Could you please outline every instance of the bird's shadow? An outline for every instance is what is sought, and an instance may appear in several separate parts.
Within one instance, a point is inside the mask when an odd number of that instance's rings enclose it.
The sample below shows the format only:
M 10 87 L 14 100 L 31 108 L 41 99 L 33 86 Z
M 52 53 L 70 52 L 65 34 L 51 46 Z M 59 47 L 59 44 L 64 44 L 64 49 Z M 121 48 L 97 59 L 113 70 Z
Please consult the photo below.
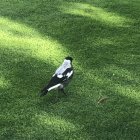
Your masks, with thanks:
M 70 94 L 69 96 L 70 92 L 67 92 L 67 94 L 65 94 L 61 92 L 56 90 L 57 91 L 51 91 L 46 95 L 42 97 L 38 97 L 41 99 L 39 103 L 40 107 L 42 103 L 44 105 L 45 103 L 48 107 L 50 104 L 54 104 L 65 101 L 68 101 L 70 96 Z

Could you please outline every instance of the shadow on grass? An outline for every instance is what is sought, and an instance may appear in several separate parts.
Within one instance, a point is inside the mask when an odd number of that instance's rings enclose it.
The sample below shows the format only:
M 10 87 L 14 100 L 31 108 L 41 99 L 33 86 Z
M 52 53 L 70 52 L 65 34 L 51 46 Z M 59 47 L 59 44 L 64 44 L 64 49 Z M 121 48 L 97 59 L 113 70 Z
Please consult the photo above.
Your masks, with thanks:
M 31 51 L 20 49 L 16 51 L 8 47 L 8 48 L 1 46 L 0 54 L 1 60 L 1 75 L 10 83 L 0 88 L 2 94 L 1 95 L 1 138 L 5 139 L 9 138 L 14 139 L 81 139 L 138 139 L 140 127 L 139 122 L 139 94 L 139 89 L 138 84 L 140 80 L 139 77 L 139 69 L 140 65 L 139 60 L 139 45 L 138 30 L 134 27 L 135 23 L 126 27 L 124 26 L 115 26 L 110 23 L 106 24 L 102 21 L 97 20 L 83 15 L 72 14 L 63 12 L 61 8 L 63 4 L 65 8 L 65 2 L 57 1 L 53 2 L 49 1 L 27 1 L 21 2 L 8 1 L 6 2 L 1 2 L 1 15 L 5 17 L 27 25 L 35 29 L 43 36 L 48 36 L 56 40 L 66 48 L 68 53 L 72 55 L 77 63 L 77 65 L 75 77 L 69 89 L 67 98 L 60 94 L 58 101 L 54 103 L 55 92 L 50 93 L 47 97 L 40 99 L 36 96 L 40 89 L 48 80 L 52 73 L 56 68 L 55 66 L 47 61 L 45 61 L 25 54 Z M 126 16 L 127 11 L 114 10 L 111 6 L 104 5 L 97 1 L 95 2 L 96 6 L 105 7 L 107 11 L 112 11 L 121 15 Z M 100 96 L 108 96 L 109 98 L 107 103 L 101 104 L 97 104 L 97 101 Z M 79 3 L 80 9 L 84 10 L 84 3 Z M 17 36 L 24 36 L 12 30 L 11 32 Z M 134 8 L 132 15 L 135 16 L 137 12 Z M 118 3 L 123 8 L 124 4 Z M 92 11 L 86 11 L 90 14 Z M 69 3 L 66 7 L 69 8 Z M 127 16 L 130 18 L 133 16 Z

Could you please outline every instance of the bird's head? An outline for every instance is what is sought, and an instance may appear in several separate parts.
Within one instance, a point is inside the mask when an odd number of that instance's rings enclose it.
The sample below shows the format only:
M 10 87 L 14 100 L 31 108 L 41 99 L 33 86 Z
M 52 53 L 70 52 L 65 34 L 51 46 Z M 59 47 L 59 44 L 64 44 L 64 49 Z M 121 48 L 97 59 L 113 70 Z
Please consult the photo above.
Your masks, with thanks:
M 69 56 L 64 59 L 66 60 L 70 60 L 71 64 L 73 60 L 73 58 Z

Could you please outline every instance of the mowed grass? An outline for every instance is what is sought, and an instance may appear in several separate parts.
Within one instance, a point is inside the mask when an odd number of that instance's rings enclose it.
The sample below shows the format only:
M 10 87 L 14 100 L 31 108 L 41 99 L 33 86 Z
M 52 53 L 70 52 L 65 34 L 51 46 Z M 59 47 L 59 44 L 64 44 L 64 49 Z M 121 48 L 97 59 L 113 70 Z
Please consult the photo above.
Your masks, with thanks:
M 106 1 L 102 0 L 51 0 L 7 0 L 9 1 L 1 0 L 0 3 L 0 139 L 3 140 L 64 140 L 136 140 L 140 139 L 140 61 L 140 32 L 139 28 L 140 24 L 140 0 L 131 1 L 125 0 L 120 1 L 116 0 L 110 0 Z M 73 56 L 74 60 L 75 76 L 70 84 L 66 89 L 67 97 L 62 94 L 58 95 L 57 91 L 50 92 L 46 97 L 40 98 L 38 94 L 40 90 L 49 80 L 53 73 L 67 55 Z M 100 98 L 107 98 L 107 100 L 98 102 Z

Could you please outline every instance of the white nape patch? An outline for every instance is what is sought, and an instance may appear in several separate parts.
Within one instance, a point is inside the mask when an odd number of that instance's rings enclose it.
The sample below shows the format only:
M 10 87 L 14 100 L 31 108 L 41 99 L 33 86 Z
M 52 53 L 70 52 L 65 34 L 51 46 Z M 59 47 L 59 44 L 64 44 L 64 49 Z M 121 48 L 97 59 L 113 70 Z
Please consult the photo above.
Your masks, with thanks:
M 55 74 L 62 74 L 66 69 L 71 67 L 71 63 L 70 60 L 64 60 L 64 61 L 60 67 L 56 70 Z
M 57 76 L 58 78 L 62 78 L 64 76 L 59 74 Z
M 60 86 L 62 85 L 60 84 L 56 84 L 58 85 L 53 86 L 47 90 L 49 91 L 53 89 L 55 89 L 59 87 Z
M 72 61 L 68 60 L 65 59 L 63 63 L 63 65 L 70 65 L 72 63 L 70 62 Z
M 67 73 L 68 79 L 73 73 L 73 71 L 69 72 L 71 73 Z

